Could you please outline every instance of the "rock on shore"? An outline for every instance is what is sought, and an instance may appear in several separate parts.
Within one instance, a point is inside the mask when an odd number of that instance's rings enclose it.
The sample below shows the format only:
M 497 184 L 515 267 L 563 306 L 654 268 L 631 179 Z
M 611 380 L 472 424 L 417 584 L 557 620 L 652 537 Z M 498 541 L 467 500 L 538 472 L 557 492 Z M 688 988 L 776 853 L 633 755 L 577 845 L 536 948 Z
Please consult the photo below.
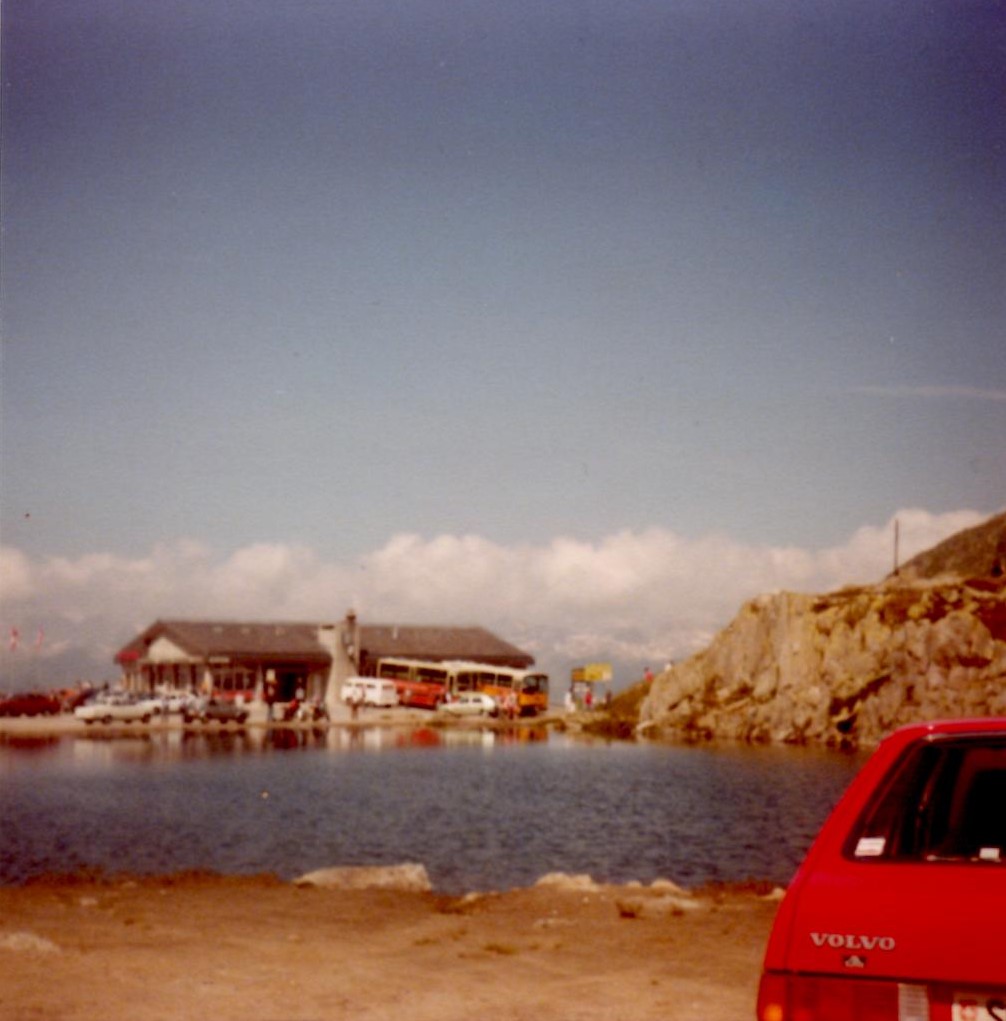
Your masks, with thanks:
M 388 866 L 347 866 L 322 868 L 301 876 L 293 882 L 298 886 L 311 886 L 343 890 L 380 889 L 422 893 L 432 891 L 432 886 L 426 868 L 417 862 Z

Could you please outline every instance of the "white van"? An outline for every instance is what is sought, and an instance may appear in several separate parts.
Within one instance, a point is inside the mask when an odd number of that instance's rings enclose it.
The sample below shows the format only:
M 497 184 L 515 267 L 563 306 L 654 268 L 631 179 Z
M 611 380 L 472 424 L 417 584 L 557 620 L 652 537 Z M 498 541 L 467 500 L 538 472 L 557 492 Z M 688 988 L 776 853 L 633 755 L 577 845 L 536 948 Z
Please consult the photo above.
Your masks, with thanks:
M 395 685 L 392 681 L 378 678 L 358 677 L 350 677 L 343 683 L 340 695 L 342 701 L 348 705 L 359 705 L 379 707 L 393 707 L 399 704 L 398 694 Z

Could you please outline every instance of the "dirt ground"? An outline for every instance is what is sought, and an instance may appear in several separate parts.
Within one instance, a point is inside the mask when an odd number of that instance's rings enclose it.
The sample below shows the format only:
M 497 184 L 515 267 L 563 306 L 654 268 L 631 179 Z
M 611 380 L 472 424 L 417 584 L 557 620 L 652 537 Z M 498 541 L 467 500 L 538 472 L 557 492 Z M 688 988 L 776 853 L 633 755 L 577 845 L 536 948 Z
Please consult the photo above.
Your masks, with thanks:
M 546 887 L 456 898 L 427 893 L 304 888 L 269 877 L 223 877 L 197 874 L 149 879 L 50 879 L 19 887 L 0 887 L 0 1018 L 11 1021 L 145 1021 L 212 1018 L 216 1021 L 325 1021 L 344 1018 L 449 1021 L 481 1017 L 534 1021 L 595 1019 L 752 1021 L 761 957 L 778 901 L 753 891 L 716 890 L 685 897 L 649 888 L 605 887 L 583 889 Z

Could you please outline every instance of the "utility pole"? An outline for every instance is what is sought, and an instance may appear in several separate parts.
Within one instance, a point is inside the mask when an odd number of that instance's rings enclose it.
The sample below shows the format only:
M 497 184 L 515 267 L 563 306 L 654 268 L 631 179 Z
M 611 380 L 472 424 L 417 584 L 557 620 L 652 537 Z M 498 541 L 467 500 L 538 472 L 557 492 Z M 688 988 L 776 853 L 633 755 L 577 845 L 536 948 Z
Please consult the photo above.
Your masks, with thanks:
M 900 525 L 899 520 L 895 517 L 894 526 L 894 574 L 897 575 L 899 570 L 899 551 Z

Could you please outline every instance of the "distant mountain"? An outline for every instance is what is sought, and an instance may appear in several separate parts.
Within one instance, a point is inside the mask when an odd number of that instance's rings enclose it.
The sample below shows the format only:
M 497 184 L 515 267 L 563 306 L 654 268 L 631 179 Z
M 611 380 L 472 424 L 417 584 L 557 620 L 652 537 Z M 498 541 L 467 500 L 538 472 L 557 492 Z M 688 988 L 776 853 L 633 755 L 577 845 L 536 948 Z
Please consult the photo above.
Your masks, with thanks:
M 975 527 L 957 533 L 930 549 L 919 554 L 901 566 L 895 575 L 905 580 L 928 579 L 949 575 L 961 578 L 1002 577 L 1006 572 L 1006 511 Z

